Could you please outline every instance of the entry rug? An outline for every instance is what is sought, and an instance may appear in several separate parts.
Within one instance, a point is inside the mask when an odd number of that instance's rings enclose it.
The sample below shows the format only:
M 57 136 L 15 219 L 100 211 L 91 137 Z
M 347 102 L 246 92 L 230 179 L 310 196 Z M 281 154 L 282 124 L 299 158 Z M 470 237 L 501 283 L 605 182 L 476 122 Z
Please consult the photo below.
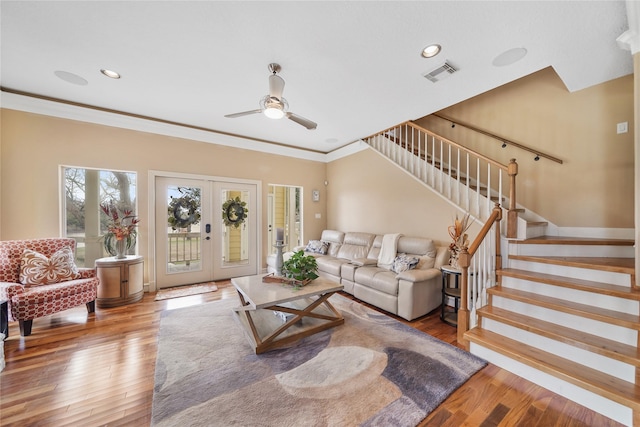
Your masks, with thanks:
M 484 360 L 339 295 L 334 294 L 329 301 L 344 315 L 345 324 L 326 330 L 296 342 L 287 347 L 255 355 L 239 324 L 233 317 L 232 308 L 240 304 L 236 298 L 163 312 L 160 327 L 152 412 L 152 426 L 415 426 L 475 373 L 487 364 Z
M 199 284 L 169 288 L 158 291 L 156 294 L 155 300 L 158 301 L 172 298 L 181 297 L 205 293 L 217 291 L 218 289 L 215 282 L 208 282 Z

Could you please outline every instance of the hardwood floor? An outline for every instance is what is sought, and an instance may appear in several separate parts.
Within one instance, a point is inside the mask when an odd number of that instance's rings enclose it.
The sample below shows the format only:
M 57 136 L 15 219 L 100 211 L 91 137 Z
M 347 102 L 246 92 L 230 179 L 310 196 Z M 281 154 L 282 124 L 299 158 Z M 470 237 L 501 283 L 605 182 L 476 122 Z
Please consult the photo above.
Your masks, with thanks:
M 238 298 L 229 281 L 220 283 L 218 292 L 154 302 L 155 294 L 146 294 L 141 302 L 126 306 L 97 310 L 95 315 L 88 316 L 83 306 L 34 321 L 32 336 L 20 338 L 17 322 L 10 323 L 10 336 L 5 342 L 6 367 L 0 374 L 0 426 L 148 426 L 150 421 L 158 329 L 162 311 L 229 298 Z M 490 364 L 469 380 L 423 421 L 420 426 L 619 426 L 615 422 Z M 456 329 L 441 322 L 437 311 L 413 322 L 403 322 L 456 346 Z

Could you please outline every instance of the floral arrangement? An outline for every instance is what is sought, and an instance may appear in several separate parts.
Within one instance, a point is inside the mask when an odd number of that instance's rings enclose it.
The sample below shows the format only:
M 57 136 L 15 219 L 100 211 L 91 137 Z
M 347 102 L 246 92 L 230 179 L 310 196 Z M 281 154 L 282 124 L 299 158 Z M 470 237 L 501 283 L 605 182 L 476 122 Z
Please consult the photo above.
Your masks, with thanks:
M 460 220 L 457 215 L 452 226 L 448 226 L 448 232 L 452 239 L 452 242 L 449 246 L 451 256 L 450 259 L 450 265 L 455 268 L 459 268 L 458 261 L 458 257 L 461 250 L 469 247 L 468 235 L 465 233 L 471 225 L 470 216 L 467 212 Z
M 468 248 L 469 244 L 467 231 L 471 225 L 470 214 L 466 213 L 460 220 L 456 214 L 456 216 L 453 225 L 449 226 L 448 229 L 449 234 L 453 240 L 449 247 L 451 251 L 452 250 L 458 250 L 462 248 Z
M 116 240 L 123 240 L 136 233 L 136 228 L 140 220 L 134 215 L 133 215 L 131 210 L 124 210 L 121 214 L 113 203 L 110 204 L 101 204 L 100 206 L 102 210 L 107 216 L 109 218 L 108 229 L 109 232 L 115 235 Z
M 118 258 L 124 258 L 124 252 L 135 245 L 137 234 L 136 228 L 140 220 L 135 216 L 131 210 L 123 210 L 121 213 L 114 204 L 100 204 L 102 210 L 106 215 L 109 220 L 107 224 L 108 233 L 104 235 L 104 244 L 105 248 L 109 254 L 114 255 Z

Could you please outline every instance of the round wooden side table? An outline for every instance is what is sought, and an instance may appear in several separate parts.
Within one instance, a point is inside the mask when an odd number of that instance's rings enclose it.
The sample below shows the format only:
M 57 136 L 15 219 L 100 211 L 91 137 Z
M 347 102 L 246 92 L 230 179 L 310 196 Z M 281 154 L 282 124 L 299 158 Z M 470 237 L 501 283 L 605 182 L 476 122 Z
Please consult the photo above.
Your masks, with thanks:
M 100 280 L 100 284 L 98 287 L 96 304 L 100 308 L 106 308 L 119 306 L 136 302 L 142 299 L 144 292 L 143 286 L 144 264 L 144 257 L 135 255 L 129 255 L 122 259 L 117 259 L 113 257 L 100 258 L 95 261 L 97 272 L 97 276 Z

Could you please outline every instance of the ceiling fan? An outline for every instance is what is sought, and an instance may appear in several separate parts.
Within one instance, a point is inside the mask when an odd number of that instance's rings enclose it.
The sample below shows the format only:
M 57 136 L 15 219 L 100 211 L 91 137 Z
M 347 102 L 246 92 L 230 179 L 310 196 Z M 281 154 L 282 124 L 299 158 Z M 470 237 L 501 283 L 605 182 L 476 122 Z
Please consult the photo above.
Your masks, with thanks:
M 317 124 L 314 122 L 288 111 L 288 102 L 282 97 L 285 81 L 277 74 L 281 69 L 280 65 L 272 62 L 268 67 L 270 72 L 272 73 L 269 77 L 269 94 L 263 97 L 259 102 L 261 108 L 259 109 L 230 114 L 223 116 L 229 118 L 234 118 L 257 113 L 263 113 L 268 117 L 274 119 L 279 119 L 285 117 L 305 127 L 310 130 L 316 129 Z

